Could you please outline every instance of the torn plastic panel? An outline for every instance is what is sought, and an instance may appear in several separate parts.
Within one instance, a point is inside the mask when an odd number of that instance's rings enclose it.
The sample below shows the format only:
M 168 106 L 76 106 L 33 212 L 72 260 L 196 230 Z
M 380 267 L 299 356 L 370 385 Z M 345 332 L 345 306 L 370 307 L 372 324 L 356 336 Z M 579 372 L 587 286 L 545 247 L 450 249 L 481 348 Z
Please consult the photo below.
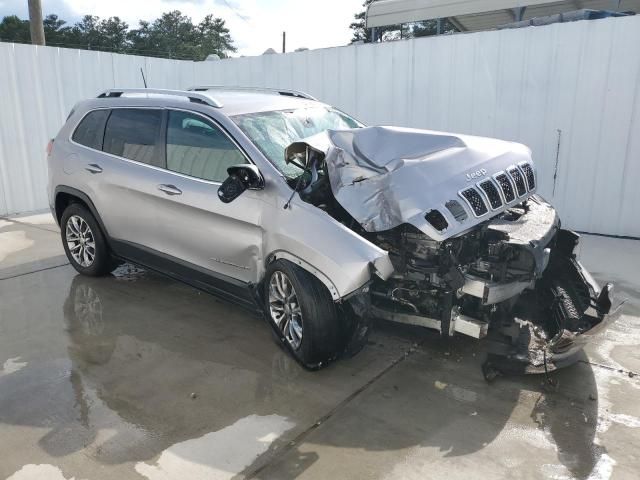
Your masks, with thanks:
M 584 347 L 594 336 L 605 329 L 621 315 L 623 302 L 612 306 L 613 286 L 607 283 L 602 290 L 574 256 L 553 255 L 549 268 L 533 290 L 529 290 L 519 297 L 511 313 L 514 321 L 496 322 L 487 337 L 488 356 L 483 368 L 485 378 L 492 379 L 497 374 L 547 373 L 575 363 Z M 559 236 L 576 234 L 561 229 Z

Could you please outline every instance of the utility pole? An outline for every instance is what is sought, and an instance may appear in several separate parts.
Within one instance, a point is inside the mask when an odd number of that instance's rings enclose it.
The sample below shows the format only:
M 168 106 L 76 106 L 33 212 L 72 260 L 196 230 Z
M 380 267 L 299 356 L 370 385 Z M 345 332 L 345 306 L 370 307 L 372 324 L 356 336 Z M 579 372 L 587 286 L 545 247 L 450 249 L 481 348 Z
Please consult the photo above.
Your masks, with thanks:
M 282 33 L 282 53 L 286 53 L 286 33 L 284 30 Z
M 45 45 L 45 39 L 43 23 L 42 9 L 40 0 L 28 0 L 28 4 L 30 24 L 31 43 L 35 45 Z

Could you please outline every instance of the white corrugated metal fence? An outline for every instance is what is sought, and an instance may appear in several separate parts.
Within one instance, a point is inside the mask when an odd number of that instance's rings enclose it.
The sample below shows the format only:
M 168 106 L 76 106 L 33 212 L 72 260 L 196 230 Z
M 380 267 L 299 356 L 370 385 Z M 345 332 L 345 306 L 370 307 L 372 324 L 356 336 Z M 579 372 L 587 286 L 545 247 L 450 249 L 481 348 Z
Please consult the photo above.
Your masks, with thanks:
M 390 124 L 491 136 L 523 142 L 531 147 L 537 165 L 541 193 L 557 206 L 567 227 L 589 232 L 640 237 L 640 190 L 636 186 L 640 179 L 640 16 L 429 38 L 207 62 L 186 62 L 95 52 L 0 43 L 0 169 L 0 215 L 47 208 L 45 144 L 56 133 L 74 103 L 112 87 L 142 87 L 141 66 L 151 88 L 185 88 L 198 83 L 290 88 L 303 90 L 350 113 L 368 124 Z

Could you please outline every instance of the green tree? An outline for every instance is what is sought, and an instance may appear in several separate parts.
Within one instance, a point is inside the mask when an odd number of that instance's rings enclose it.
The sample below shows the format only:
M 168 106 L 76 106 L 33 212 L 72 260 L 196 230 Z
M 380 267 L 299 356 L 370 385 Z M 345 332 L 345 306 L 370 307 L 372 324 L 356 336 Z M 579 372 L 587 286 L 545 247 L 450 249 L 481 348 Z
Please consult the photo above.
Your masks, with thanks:
M 154 53 L 171 58 L 196 58 L 198 53 L 198 33 L 190 18 L 177 10 L 166 13 L 152 23 L 139 21 L 139 29 L 130 31 L 128 37 L 133 51 L 143 54 L 150 54 Z
M 71 26 L 54 14 L 47 15 L 43 22 L 47 42 L 52 45 L 83 49 L 102 50 L 124 53 L 196 60 L 203 60 L 210 54 L 216 54 L 223 58 L 236 51 L 230 32 L 224 20 L 211 14 L 206 16 L 198 25 L 194 25 L 191 19 L 176 10 L 171 12 L 163 13 L 161 17 L 152 22 L 140 21 L 137 29 L 129 30 L 128 24 L 116 16 L 104 19 L 91 15 L 86 15 L 79 21 Z M 6 16 L 0 23 L 0 40 L 26 43 L 30 42 L 29 22 L 16 16 Z
M 5 16 L 0 24 L 0 40 L 4 41 L 26 43 L 31 42 L 30 34 L 29 21 L 20 19 L 17 15 L 12 15 L 10 16 Z
M 438 24 L 436 19 L 432 19 L 413 23 L 411 30 L 411 36 L 416 37 L 420 37 L 434 35 L 438 34 Z M 442 18 L 440 27 L 441 29 L 441 34 L 448 34 L 458 32 L 457 28 L 446 18 Z
M 99 45 L 101 49 L 118 52 L 125 52 L 128 47 L 128 43 L 127 36 L 129 28 L 127 23 L 121 20 L 119 17 L 115 16 L 100 21 L 97 26 L 99 41 Z
M 99 22 L 100 20 L 98 16 L 89 15 L 85 15 L 80 21 L 74 24 L 68 35 L 68 41 L 71 47 L 87 49 L 99 49 L 101 42 L 100 33 L 98 29 Z
M 378 38 L 384 40 L 394 40 L 402 38 L 409 38 L 433 35 L 437 35 L 437 20 L 433 19 L 423 21 L 413 22 L 401 25 L 393 25 L 378 27 L 376 29 Z M 364 10 L 354 15 L 355 21 L 349 25 L 353 32 L 352 42 L 361 41 L 368 43 L 372 41 L 372 30 L 366 28 L 365 24 L 366 8 L 375 0 L 366 0 L 363 4 Z M 447 19 L 442 19 L 441 24 L 441 33 L 452 33 L 457 31 L 454 25 Z
M 68 36 L 71 30 L 71 27 L 66 26 L 66 21 L 62 20 L 55 14 L 48 14 L 43 20 L 46 43 L 49 45 L 60 45 L 68 42 Z
M 204 60 L 209 54 L 216 54 L 221 58 L 226 58 L 230 52 L 236 52 L 237 50 L 233 43 L 229 30 L 225 25 L 225 21 L 220 18 L 214 18 L 212 14 L 208 14 L 197 27 L 199 38 L 199 53 L 199 60 Z
M 354 17 L 355 21 L 351 23 L 349 27 L 353 30 L 352 42 L 361 41 L 368 43 L 372 41 L 372 31 L 370 28 L 366 28 L 366 23 L 365 19 L 366 13 L 366 8 L 375 0 L 366 0 L 363 4 L 364 9 L 360 12 L 355 14 Z M 377 27 L 376 29 L 378 37 L 382 38 L 386 32 L 395 31 L 401 31 L 401 25 L 391 25 L 389 26 Z

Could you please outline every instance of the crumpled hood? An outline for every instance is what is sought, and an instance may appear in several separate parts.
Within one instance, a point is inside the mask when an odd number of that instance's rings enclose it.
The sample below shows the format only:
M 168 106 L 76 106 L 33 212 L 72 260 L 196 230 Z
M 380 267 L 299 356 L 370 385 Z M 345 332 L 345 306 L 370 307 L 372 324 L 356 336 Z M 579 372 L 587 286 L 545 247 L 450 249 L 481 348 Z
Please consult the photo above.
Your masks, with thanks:
M 308 148 L 324 153 L 333 196 L 368 232 L 389 230 L 403 223 L 410 223 L 434 239 L 443 240 L 465 231 L 530 196 L 535 190 L 535 175 L 530 150 L 521 144 L 488 138 L 397 127 L 368 127 L 348 130 L 330 130 L 290 145 L 286 153 L 287 158 Z M 514 195 L 509 202 L 509 188 L 504 183 L 510 183 Z M 518 189 L 518 173 L 523 183 L 524 189 Z M 430 223 L 424 216 L 433 210 L 440 212 L 429 215 Z M 524 164 L 529 164 L 531 174 L 527 176 L 528 171 Z

